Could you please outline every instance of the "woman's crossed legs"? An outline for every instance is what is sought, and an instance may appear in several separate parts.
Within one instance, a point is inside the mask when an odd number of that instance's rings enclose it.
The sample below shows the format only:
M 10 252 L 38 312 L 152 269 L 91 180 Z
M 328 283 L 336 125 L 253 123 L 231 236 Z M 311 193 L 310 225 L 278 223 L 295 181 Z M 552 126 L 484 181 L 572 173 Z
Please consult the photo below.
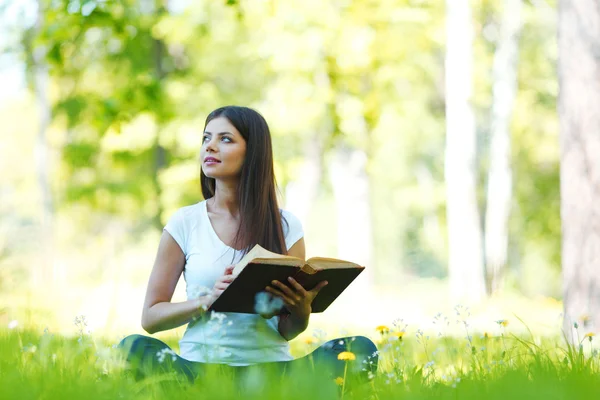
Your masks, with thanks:
M 374 343 L 369 339 L 363 336 L 352 336 L 328 341 L 306 356 L 288 361 L 263 363 L 241 367 L 225 366 L 236 375 L 243 375 L 252 370 L 260 369 L 281 371 L 282 373 L 299 369 L 325 375 L 332 379 L 346 376 L 347 381 L 361 381 L 369 379 L 377 371 L 378 359 L 378 352 Z M 203 374 L 207 364 L 186 360 L 178 355 L 166 344 L 158 339 L 141 335 L 130 335 L 122 340 L 118 346 L 125 355 L 128 366 L 133 372 L 135 379 L 141 379 L 145 376 L 173 371 L 186 378 L 190 383 Z M 341 360 L 337 357 L 344 352 L 352 352 L 345 355 L 356 359 L 350 360 Z

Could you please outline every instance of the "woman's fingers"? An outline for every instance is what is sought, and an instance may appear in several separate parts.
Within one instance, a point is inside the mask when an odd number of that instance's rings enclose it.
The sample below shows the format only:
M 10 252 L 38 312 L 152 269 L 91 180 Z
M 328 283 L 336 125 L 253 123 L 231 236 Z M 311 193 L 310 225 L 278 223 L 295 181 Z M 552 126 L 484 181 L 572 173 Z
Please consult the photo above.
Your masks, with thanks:
M 216 282 L 217 283 L 227 283 L 227 284 L 231 283 L 234 279 L 234 277 L 230 275 L 226 275 L 219 278 Z
M 288 280 L 296 290 L 301 296 L 305 296 L 307 293 L 305 289 L 293 278 L 292 277 L 288 277 Z
M 292 299 L 287 296 L 282 292 L 270 286 L 268 286 L 267 288 L 266 286 L 266 291 L 272 294 L 277 297 L 281 298 L 284 302 L 284 304 L 293 306 L 295 303 Z
M 329 283 L 326 281 L 321 281 L 320 283 L 311 290 L 311 292 L 315 294 L 315 295 L 324 287 Z
M 271 282 L 271 283 L 284 293 L 291 299 L 296 299 L 294 300 L 299 301 L 303 295 L 295 292 L 289 287 L 286 285 L 278 281 L 275 280 Z

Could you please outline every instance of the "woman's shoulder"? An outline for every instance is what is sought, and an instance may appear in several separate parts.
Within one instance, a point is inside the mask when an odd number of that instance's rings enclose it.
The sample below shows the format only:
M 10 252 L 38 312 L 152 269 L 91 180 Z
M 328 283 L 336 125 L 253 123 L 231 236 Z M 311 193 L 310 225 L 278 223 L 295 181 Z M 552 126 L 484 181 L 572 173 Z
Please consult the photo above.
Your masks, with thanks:
M 205 205 L 205 201 L 200 201 L 198 203 L 181 207 L 172 212 L 171 213 L 168 220 L 169 223 L 184 224 L 190 221 L 194 221 L 198 219 L 197 217 L 202 211 Z
M 282 217 L 282 226 L 285 239 L 288 249 L 298 240 L 305 235 L 304 234 L 302 224 L 298 217 L 291 212 L 284 209 L 279 209 Z
M 297 216 L 290 211 L 285 209 L 280 208 L 280 212 L 282 219 L 282 223 L 285 225 L 287 221 L 288 224 L 301 225 L 301 222 Z
M 203 200 L 193 204 L 181 207 L 176 211 L 176 213 L 180 213 L 184 216 L 189 216 L 197 214 L 201 212 L 205 207 L 206 202 L 207 201 Z
M 204 202 L 200 202 L 195 204 L 181 207 L 172 212 L 164 228 L 175 240 L 179 245 L 186 255 L 187 253 L 187 248 L 188 238 L 194 230 L 194 227 L 198 222 L 200 218 L 198 217 L 204 205 Z

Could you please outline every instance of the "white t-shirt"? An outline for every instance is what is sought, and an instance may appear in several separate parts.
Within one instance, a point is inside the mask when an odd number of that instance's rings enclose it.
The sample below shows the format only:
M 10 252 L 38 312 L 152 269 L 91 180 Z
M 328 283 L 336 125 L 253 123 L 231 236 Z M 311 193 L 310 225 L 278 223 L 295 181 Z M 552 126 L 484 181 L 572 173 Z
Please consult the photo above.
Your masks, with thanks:
M 193 361 L 223 363 L 231 365 L 246 365 L 260 362 L 285 361 L 292 359 L 287 340 L 280 335 L 278 328 L 279 316 L 267 320 L 256 314 L 228 313 L 210 313 L 203 318 L 190 322 L 180 342 L 181 357 Z M 183 251 L 186 261 L 183 274 L 186 282 L 187 299 L 193 299 L 213 287 L 215 282 L 223 273 L 227 266 L 237 263 L 242 257 L 242 253 L 223 243 L 214 231 L 207 213 L 206 200 L 193 205 L 184 207 L 175 212 L 164 228 L 174 239 Z M 304 234 L 300 221 L 290 212 L 281 209 L 283 230 L 288 251 Z

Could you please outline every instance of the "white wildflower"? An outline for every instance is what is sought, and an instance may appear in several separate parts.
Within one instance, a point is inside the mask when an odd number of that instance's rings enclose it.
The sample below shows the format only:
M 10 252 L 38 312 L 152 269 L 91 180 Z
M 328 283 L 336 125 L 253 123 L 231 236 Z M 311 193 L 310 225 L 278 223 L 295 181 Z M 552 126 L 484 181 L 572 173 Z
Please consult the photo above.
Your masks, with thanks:
M 8 325 L 8 329 L 14 329 L 18 326 L 19 322 L 17 320 L 14 320 L 10 321 Z
M 190 285 L 188 288 L 188 298 L 192 299 L 196 299 L 205 296 L 209 295 L 211 293 L 211 289 L 207 287 L 199 285 Z
M 324 340 L 326 336 L 326 332 L 324 330 L 320 329 L 314 329 L 312 335 L 313 337 L 319 341 L 323 341 Z
M 211 321 L 216 320 L 218 324 L 222 324 L 224 319 L 227 317 L 226 314 L 213 311 L 210 318 Z
M 177 357 L 176 353 L 171 349 L 167 348 L 164 348 L 156 353 L 157 358 L 159 363 L 163 363 L 167 355 L 170 355 L 173 362 L 176 361 Z
M 37 351 L 37 346 L 30 343 L 26 345 L 25 345 L 22 350 L 24 352 L 28 352 L 33 354 L 34 353 Z
M 279 297 L 275 297 L 270 294 L 266 292 L 259 292 L 255 298 L 255 310 L 258 314 L 263 315 L 271 315 L 275 314 L 280 311 L 284 304 L 283 300 Z

